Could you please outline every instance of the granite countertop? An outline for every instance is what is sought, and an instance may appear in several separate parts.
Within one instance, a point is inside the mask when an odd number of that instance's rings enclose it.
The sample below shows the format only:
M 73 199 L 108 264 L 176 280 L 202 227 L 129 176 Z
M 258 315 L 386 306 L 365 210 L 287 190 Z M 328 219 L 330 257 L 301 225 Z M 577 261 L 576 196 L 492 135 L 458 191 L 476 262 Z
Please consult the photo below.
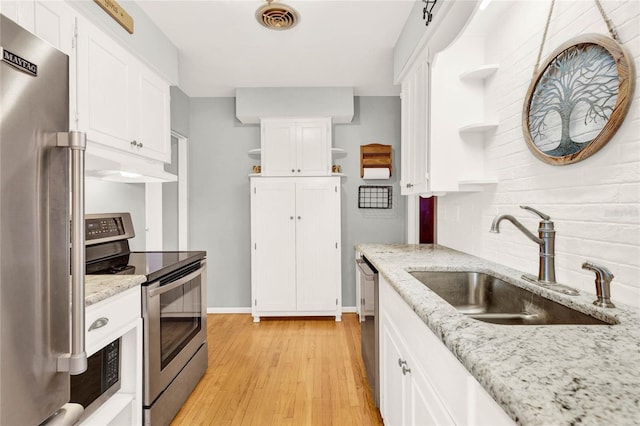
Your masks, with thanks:
M 85 275 L 85 307 L 92 305 L 131 288 L 137 286 L 146 281 L 146 276 L 142 275 Z
M 615 299 L 615 280 L 611 286 L 617 308 L 606 309 L 593 306 L 594 294 L 581 292 L 580 296 L 568 296 L 546 290 L 520 279 L 524 272 L 441 246 L 431 245 L 359 244 L 356 249 L 364 254 L 398 293 L 488 392 L 518 424 L 529 425 L 619 425 L 640 423 L 640 309 L 619 304 Z M 593 316 L 618 323 L 614 325 L 559 325 L 537 326 L 496 325 L 467 318 L 408 273 L 415 270 L 466 271 L 487 272 L 506 281 Z

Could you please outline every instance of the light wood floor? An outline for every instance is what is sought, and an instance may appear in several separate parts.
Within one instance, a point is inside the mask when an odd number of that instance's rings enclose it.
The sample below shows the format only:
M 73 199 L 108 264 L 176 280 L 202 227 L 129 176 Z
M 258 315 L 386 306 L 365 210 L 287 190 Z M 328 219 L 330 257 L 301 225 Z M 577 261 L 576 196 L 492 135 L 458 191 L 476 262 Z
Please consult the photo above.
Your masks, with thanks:
M 171 425 L 296 425 L 383 425 L 380 415 L 373 403 L 360 353 L 360 332 L 356 314 L 344 314 L 342 322 L 335 322 L 334 318 L 308 318 L 264 319 L 259 323 L 253 323 L 249 314 L 221 315 L 208 315 L 208 342 L 209 366 L 205 375 L 173 421 Z

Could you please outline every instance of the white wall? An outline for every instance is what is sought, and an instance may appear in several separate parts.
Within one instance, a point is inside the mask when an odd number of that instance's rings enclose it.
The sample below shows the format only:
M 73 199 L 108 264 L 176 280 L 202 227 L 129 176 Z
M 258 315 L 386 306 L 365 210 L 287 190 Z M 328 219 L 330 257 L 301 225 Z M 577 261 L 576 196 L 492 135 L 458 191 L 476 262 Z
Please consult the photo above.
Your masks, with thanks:
M 550 215 L 556 226 L 556 264 L 558 281 L 591 293 L 595 292 L 594 275 L 580 268 L 585 259 L 604 265 L 613 272 L 612 294 L 614 302 L 640 306 L 640 85 L 636 76 L 636 86 L 629 114 L 617 133 L 603 149 L 588 159 L 572 165 L 552 166 L 539 161 L 529 152 L 522 135 L 521 116 L 524 99 L 531 78 L 548 12 L 549 3 L 517 1 L 513 4 L 490 32 L 485 45 L 487 63 L 499 63 L 501 68 L 487 83 L 486 111 L 499 118 L 499 130 L 485 141 L 485 162 L 487 173 L 497 176 L 499 181 L 495 188 L 476 194 L 447 195 L 439 199 L 438 220 L 439 243 L 531 273 L 537 273 L 538 247 L 508 223 L 504 223 L 499 234 L 490 234 L 488 230 L 495 215 L 505 213 L 513 214 L 535 233 L 539 219 L 520 209 L 518 205 L 530 205 Z M 607 34 L 607 29 L 593 1 L 557 1 L 553 14 L 541 62 L 560 44 L 578 35 L 593 32 Z M 640 65 L 640 3 L 636 0 L 602 1 L 603 7 L 617 28 L 621 40 L 634 59 L 637 76 Z
M 130 241 L 131 250 L 138 251 L 144 251 L 146 248 L 145 201 L 145 184 L 139 183 L 119 183 L 100 180 L 99 179 L 87 178 L 85 181 L 85 209 L 86 213 L 113 213 L 128 212 L 131 214 L 135 235 Z

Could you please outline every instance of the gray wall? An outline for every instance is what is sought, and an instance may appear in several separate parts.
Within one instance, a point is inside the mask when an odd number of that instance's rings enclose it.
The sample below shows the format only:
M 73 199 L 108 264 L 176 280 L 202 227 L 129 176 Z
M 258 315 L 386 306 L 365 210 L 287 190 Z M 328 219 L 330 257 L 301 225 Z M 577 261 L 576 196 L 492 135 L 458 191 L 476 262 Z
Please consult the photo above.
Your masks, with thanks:
M 254 164 L 260 161 L 247 155 L 248 150 L 260 147 L 259 125 L 243 125 L 235 117 L 235 98 L 191 98 L 190 103 L 189 176 L 189 230 L 190 249 L 205 249 L 208 254 L 208 306 L 218 308 L 250 307 L 250 203 L 248 174 Z M 348 153 L 344 158 L 338 158 L 335 163 L 340 164 L 347 175 L 342 182 L 343 306 L 355 306 L 354 244 L 358 242 L 403 242 L 405 233 L 405 204 L 398 187 L 400 150 L 400 100 L 396 97 L 355 97 L 355 118 L 351 124 L 333 125 L 334 146 L 345 149 Z M 394 145 L 394 175 L 390 181 L 394 191 L 394 208 L 390 210 L 360 210 L 357 206 L 357 187 L 362 184 L 388 184 L 384 181 L 362 181 L 359 177 L 359 145 L 375 142 Z
M 372 242 L 379 243 L 405 243 L 406 208 L 405 197 L 400 196 L 399 182 L 400 178 L 400 97 L 355 97 L 355 119 L 349 124 L 335 125 L 333 129 L 333 142 L 335 147 L 345 149 L 348 154 L 343 158 L 338 158 L 335 163 L 340 164 L 346 177 L 342 179 L 342 256 L 343 306 L 355 306 L 355 244 Z M 360 167 L 359 152 L 360 146 L 371 143 L 379 143 L 393 146 L 393 172 L 390 180 L 364 180 L 360 178 Z M 358 209 L 358 188 L 362 185 L 391 185 L 393 193 L 393 209 Z
M 86 213 L 111 213 L 130 212 L 136 236 L 129 241 L 132 250 L 141 251 L 145 250 L 146 235 L 145 230 L 145 184 L 139 183 L 123 183 L 111 182 L 95 179 L 85 179 L 85 209 Z

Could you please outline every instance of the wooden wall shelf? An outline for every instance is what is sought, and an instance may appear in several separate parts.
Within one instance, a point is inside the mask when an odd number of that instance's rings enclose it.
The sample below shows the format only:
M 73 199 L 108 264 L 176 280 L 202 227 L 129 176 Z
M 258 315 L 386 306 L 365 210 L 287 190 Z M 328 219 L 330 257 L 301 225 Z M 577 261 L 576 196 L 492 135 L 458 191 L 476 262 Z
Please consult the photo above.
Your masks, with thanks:
M 390 177 L 392 174 L 392 145 L 372 144 L 360 146 L 360 175 L 362 179 L 364 176 L 364 168 L 388 168 Z

